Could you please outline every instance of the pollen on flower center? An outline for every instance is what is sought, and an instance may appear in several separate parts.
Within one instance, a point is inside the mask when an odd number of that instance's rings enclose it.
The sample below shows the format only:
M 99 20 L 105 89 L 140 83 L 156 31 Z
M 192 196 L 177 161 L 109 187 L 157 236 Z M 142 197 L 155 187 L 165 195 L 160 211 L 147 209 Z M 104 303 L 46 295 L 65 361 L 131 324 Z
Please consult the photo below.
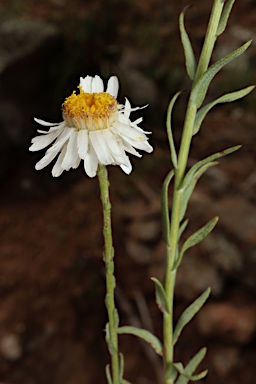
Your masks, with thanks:
M 80 87 L 80 94 L 77 95 L 75 91 L 72 94 L 72 95 L 66 98 L 63 104 L 63 117 L 67 122 L 70 127 L 75 127 L 79 129 L 83 129 L 94 130 L 107 128 L 113 119 L 113 117 L 117 111 L 117 103 L 116 99 L 107 92 L 95 93 L 84 93 Z

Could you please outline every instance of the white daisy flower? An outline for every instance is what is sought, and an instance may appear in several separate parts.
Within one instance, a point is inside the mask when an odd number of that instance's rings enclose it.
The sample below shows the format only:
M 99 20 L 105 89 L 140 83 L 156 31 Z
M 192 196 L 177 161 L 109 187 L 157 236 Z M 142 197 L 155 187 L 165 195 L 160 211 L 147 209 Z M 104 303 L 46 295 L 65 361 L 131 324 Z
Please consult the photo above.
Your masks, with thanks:
M 116 99 L 119 86 L 117 77 L 113 76 L 109 79 L 105 93 L 102 79 L 98 76 L 93 77 L 87 76 L 84 78 L 80 77 L 79 94 L 74 91 L 71 96 L 67 97 L 62 106 L 63 121 L 60 123 L 49 123 L 39 119 L 35 118 L 36 122 L 46 127 L 50 127 L 48 131 L 37 130 L 41 135 L 33 138 L 29 151 L 35 151 L 43 149 L 50 145 L 46 152 L 44 157 L 36 164 L 35 168 L 39 170 L 45 167 L 58 156 L 52 170 L 52 175 L 56 177 L 60 176 L 64 170 L 76 169 L 82 159 L 85 171 L 89 177 L 95 177 L 99 164 L 108 165 L 119 165 L 125 173 L 130 174 L 132 167 L 127 152 L 141 158 L 141 156 L 135 149 L 143 150 L 149 153 L 153 150 L 152 146 L 148 143 L 147 132 L 143 131 L 138 125 L 142 120 L 142 117 L 133 122 L 130 119 L 130 112 L 141 108 L 131 108 L 130 102 L 126 99 L 125 105 L 118 104 Z

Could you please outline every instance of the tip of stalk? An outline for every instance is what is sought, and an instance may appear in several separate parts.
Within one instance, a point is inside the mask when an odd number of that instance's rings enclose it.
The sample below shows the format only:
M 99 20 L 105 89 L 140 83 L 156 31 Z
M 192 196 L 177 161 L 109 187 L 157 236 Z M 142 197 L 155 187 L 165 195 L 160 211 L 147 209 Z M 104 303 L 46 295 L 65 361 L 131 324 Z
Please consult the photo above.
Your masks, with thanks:
M 190 4 L 184 7 L 182 12 L 185 14 L 185 13 L 189 8 L 193 7 L 193 4 Z

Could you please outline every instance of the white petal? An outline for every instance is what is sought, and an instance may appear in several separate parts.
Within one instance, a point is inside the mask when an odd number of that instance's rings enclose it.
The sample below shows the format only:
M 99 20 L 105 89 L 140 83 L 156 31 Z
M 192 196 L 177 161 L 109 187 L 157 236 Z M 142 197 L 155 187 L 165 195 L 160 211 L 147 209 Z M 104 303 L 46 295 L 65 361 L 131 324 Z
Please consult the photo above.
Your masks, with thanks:
M 61 124 L 63 122 L 59 123 L 52 123 L 46 122 L 43 120 L 36 118 L 34 118 L 35 121 L 41 125 L 46 126 L 56 126 Z
M 132 170 L 132 165 L 131 164 L 129 160 L 129 162 L 130 164 L 127 166 L 124 165 L 120 165 L 121 169 L 127 174 L 130 174 Z
M 93 78 L 92 83 L 92 93 L 100 93 L 104 91 L 104 85 L 102 79 L 98 76 L 97 75 Z
M 47 166 L 57 155 L 58 153 L 57 149 L 56 151 L 49 152 L 47 151 L 44 157 L 35 165 L 35 169 L 38 170 L 40 170 Z
M 137 131 L 141 132 L 145 134 L 150 134 L 153 132 L 148 131 L 144 131 L 142 128 L 138 127 L 136 123 L 134 122 L 130 122 L 130 126 L 137 130 Z
M 146 108 L 148 105 L 148 104 L 144 106 L 140 107 L 135 107 L 131 108 L 131 106 L 129 109 L 127 102 L 127 101 L 129 102 L 126 98 L 126 105 L 125 105 L 123 110 L 119 111 L 122 113 L 127 116 L 128 115 L 129 117 L 130 113 L 131 112 Z M 129 112 L 129 116 L 128 114 Z
M 75 130 L 74 128 L 69 128 L 67 127 L 63 129 L 62 133 L 58 137 L 56 141 L 48 150 L 49 151 L 53 151 L 57 150 L 58 152 L 60 151 L 62 147 L 72 134 Z
M 61 166 L 61 164 L 65 156 L 67 147 L 67 144 L 65 144 L 60 154 L 59 155 L 57 160 L 52 170 L 52 175 L 53 177 L 57 177 L 61 175 L 62 174 L 64 170 Z
M 125 99 L 125 104 L 124 108 L 123 113 L 125 117 L 129 118 L 131 110 L 131 106 L 130 102 L 126 97 Z
M 77 141 L 78 153 L 81 159 L 84 159 L 88 148 L 88 130 L 84 129 L 78 131 L 78 136 Z
M 114 161 L 106 141 L 105 133 L 103 132 L 106 130 L 96 130 L 98 131 L 93 131 L 89 132 L 89 139 L 101 164 L 107 165 L 109 164 L 113 164 Z
M 134 140 L 128 137 L 123 137 L 123 140 L 130 144 L 131 145 L 135 148 L 140 150 L 144 150 L 146 152 L 151 153 L 153 151 L 153 147 L 146 141 Z
M 77 158 L 72 168 L 75 169 L 77 169 L 80 164 L 81 160 L 81 159 L 77 153 Z
M 106 92 L 113 96 L 115 98 L 117 97 L 119 86 L 118 78 L 116 76 L 112 76 L 108 81 L 107 88 Z
M 137 157 L 141 158 L 143 156 L 137 152 L 130 143 L 123 141 L 123 146 L 125 151 Z
M 61 166 L 64 170 L 68 170 L 74 166 L 77 161 L 77 131 L 74 131 L 70 137 L 67 146 L 67 150 Z
M 116 134 L 120 136 L 123 142 L 126 142 L 130 144 L 135 148 L 143 150 L 149 153 L 153 151 L 153 149 L 151 145 L 147 142 L 148 140 L 147 136 L 142 132 L 138 132 L 137 130 L 122 123 L 118 122 L 115 122 L 111 128 L 111 131 Z
M 136 141 L 143 141 L 147 140 L 147 139 L 146 135 L 143 132 L 139 132 L 134 128 L 128 125 L 118 121 L 116 121 L 116 122 L 112 124 L 111 130 L 113 130 L 119 135 L 123 138 L 124 137 L 128 137 Z
M 143 117 L 141 117 L 135 120 L 136 121 L 131 122 L 131 125 L 135 125 L 139 124 L 143 121 Z
M 91 76 L 87 76 L 84 78 L 80 77 L 80 86 L 81 86 L 83 91 L 86 93 L 92 93 L 92 88 L 91 86 L 92 82 L 92 78 Z
M 124 116 L 124 115 L 121 111 L 118 115 L 118 121 L 125 124 L 125 125 L 130 126 L 134 128 L 140 132 L 142 132 L 146 134 L 150 134 L 153 133 L 149 131 L 145 131 L 139 127 L 138 126 L 137 124 L 141 123 L 143 119 L 142 117 L 135 120 L 134 122 L 130 121 L 130 119 Z
M 96 176 L 97 169 L 98 167 L 98 159 L 92 145 L 89 145 L 88 149 L 87 154 L 84 160 L 84 167 L 85 171 L 89 177 L 92 177 Z
M 35 137 L 31 140 L 32 144 L 29 148 L 30 151 L 35 151 L 40 150 L 46 147 L 50 144 L 62 133 L 63 129 L 63 128 L 59 130 L 58 130 L 42 136 L 37 136 Z
M 127 165 L 129 164 L 129 160 L 125 152 L 125 149 L 122 141 L 120 137 L 116 135 L 115 135 L 108 129 L 104 130 L 104 131 L 106 142 L 110 152 L 111 153 L 114 160 L 114 164 L 119 164 Z

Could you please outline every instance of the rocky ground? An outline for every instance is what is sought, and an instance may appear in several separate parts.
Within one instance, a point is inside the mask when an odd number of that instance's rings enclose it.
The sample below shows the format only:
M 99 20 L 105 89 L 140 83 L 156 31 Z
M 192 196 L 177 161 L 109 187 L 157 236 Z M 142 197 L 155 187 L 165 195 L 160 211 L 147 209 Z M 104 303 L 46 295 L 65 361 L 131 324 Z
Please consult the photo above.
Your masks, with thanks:
M 160 192 L 162 183 L 170 168 L 169 156 L 164 123 L 166 107 L 171 96 L 180 89 L 189 89 L 189 82 L 185 74 L 182 51 L 178 35 L 178 15 L 188 1 L 149 0 L 145 2 L 105 0 L 95 2 L 55 0 L 22 2 L 8 0 L 0 3 L 0 121 L 2 138 L 0 144 L 0 179 L 0 384 L 93 384 L 105 382 L 104 368 L 108 360 L 103 331 L 106 321 L 104 305 L 104 265 L 102 261 L 102 219 L 97 180 L 87 178 L 81 169 L 66 174 L 56 181 L 51 178 L 49 168 L 37 173 L 32 169 L 40 155 L 28 153 L 29 142 L 36 129 L 32 116 L 59 121 L 61 117 L 60 106 L 64 99 L 75 87 L 80 75 L 101 73 L 105 78 L 117 73 L 121 83 L 121 100 L 126 94 L 136 105 L 151 104 L 143 113 L 145 129 L 153 132 L 151 142 L 155 149 L 153 153 L 133 160 L 134 170 L 130 176 L 123 175 L 119 168 L 109 167 L 116 256 L 117 302 L 122 324 L 135 324 L 154 331 L 161 338 L 161 315 L 155 304 L 152 276 L 163 278 L 165 252 L 161 229 Z M 255 382 L 256 335 L 256 241 L 255 104 L 255 93 L 240 102 L 218 107 L 208 116 L 199 134 L 194 141 L 189 161 L 191 165 L 207 155 L 237 144 L 244 145 L 238 152 L 224 158 L 201 179 L 192 197 L 187 214 L 190 222 L 186 237 L 216 215 L 221 218 L 215 231 L 198 246 L 190 250 L 183 260 L 177 279 L 175 305 L 175 317 L 208 286 L 212 286 L 212 295 L 200 313 L 184 331 L 176 350 L 177 360 L 186 362 L 202 346 L 207 345 L 208 353 L 202 367 L 210 370 L 204 382 L 208 384 L 251 384 Z M 120 347 L 125 356 L 125 377 L 135 384 L 161 383 L 161 364 L 149 347 L 130 336 L 120 336 Z M 214 54 L 216 60 L 255 36 L 256 7 L 253 0 L 237 0 L 226 34 L 221 37 Z M 247 53 L 217 76 L 208 95 L 209 101 L 222 94 L 255 83 L 256 47 L 254 43 Z M 212 2 L 197 0 L 188 12 L 187 22 L 197 54 L 201 45 Z M 174 112 L 175 140 L 179 141 L 186 98 L 185 92 Z

